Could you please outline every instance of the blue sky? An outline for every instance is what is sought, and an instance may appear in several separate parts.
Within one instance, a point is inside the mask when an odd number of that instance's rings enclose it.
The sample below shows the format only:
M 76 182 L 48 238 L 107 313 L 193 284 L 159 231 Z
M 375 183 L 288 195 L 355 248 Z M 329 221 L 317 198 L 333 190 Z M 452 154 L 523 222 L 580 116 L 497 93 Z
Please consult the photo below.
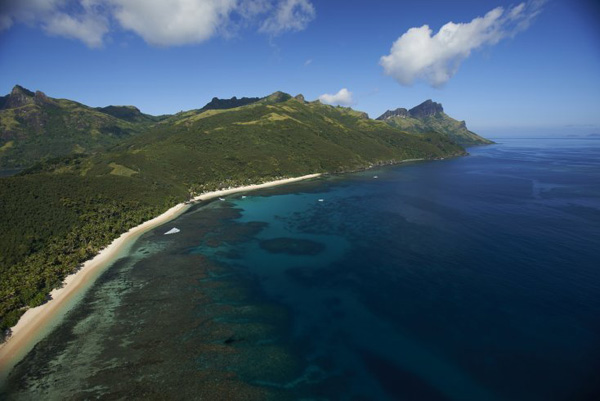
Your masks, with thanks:
M 442 103 L 449 116 L 466 120 L 470 129 L 486 135 L 524 135 L 550 133 L 600 133 L 600 8 L 595 1 L 556 0 L 516 2 L 479 0 L 473 1 L 229 0 L 5 0 L 0 10 L 0 93 L 8 93 L 15 84 L 93 106 L 132 104 L 149 114 L 165 114 L 201 107 L 213 97 L 262 96 L 280 90 L 312 100 L 326 94 L 335 95 L 321 99 L 348 104 L 375 117 L 393 107 L 412 107 L 429 98 Z M 183 13 L 177 13 L 178 7 L 187 7 Z M 435 36 L 443 26 L 445 33 Z

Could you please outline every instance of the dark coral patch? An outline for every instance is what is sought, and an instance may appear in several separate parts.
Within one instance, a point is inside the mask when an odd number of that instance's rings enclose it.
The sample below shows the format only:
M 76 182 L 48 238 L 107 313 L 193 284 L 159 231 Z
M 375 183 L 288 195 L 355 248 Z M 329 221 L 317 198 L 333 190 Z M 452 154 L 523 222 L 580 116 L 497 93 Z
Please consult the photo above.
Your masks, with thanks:
M 325 245 L 321 243 L 309 240 L 289 238 L 282 237 L 261 241 L 260 244 L 261 248 L 271 253 L 284 253 L 292 255 L 317 255 L 325 249 Z

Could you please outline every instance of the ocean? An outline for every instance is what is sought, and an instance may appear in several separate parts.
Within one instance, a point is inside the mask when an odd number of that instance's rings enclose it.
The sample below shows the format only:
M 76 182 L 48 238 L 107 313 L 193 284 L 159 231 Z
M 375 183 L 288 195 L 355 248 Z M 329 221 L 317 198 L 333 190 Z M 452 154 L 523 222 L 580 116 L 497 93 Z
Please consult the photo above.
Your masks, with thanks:
M 7 399 L 120 399 L 125 398 L 235 400 L 600 400 L 600 139 L 499 139 L 496 145 L 470 148 L 468 157 L 406 164 L 334 176 L 229 197 L 195 206 L 177 219 L 142 236 L 125 257 L 114 263 L 66 316 L 63 322 L 34 348 L 12 372 L 2 394 Z M 179 233 L 163 235 L 174 227 Z

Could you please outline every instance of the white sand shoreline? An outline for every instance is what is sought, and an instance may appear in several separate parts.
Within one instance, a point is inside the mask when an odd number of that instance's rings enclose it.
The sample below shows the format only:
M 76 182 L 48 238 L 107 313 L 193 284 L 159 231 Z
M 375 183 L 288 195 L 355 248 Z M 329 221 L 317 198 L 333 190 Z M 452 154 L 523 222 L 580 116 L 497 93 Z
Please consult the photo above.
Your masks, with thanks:
M 0 344 L 0 385 L 4 381 L 12 369 L 50 330 L 56 326 L 72 304 L 89 288 L 105 268 L 121 257 L 124 252 L 143 234 L 179 216 L 191 206 L 193 202 L 187 202 L 176 205 L 157 217 L 147 221 L 123 234 L 102 250 L 93 258 L 85 262 L 79 270 L 65 279 L 63 287 L 52 291 L 50 301 L 38 307 L 29 309 L 12 329 L 12 334 L 5 343 Z M 322 174 L 311 174 L 299 177 L 283 179 L 259 184 L 244 186 L 204 193 L 194 198 L 194 202 L 208 200 L 236 193 L 271 187 L 318 177 Z

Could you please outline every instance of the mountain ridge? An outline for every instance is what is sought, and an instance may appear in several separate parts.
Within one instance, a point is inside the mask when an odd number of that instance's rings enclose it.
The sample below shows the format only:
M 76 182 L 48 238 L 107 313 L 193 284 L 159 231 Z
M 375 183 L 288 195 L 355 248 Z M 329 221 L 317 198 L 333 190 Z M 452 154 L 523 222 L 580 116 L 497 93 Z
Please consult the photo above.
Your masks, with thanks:
M 52 98 L 40 91 L 33 92 L 17 84 L 8 95 L 0 97 L 0 169 L 27 168 L 38 162 L 72 154 L 91 154 L 104 151 L 134 136 L 141 135 L 158 125 L 185 124 L 217 113 L 264 104 L 277 104 L 293 99 L 301 103 L 316 104 L 320 101 L 307 102 L 302 95 L 292 96 L 279 90 L 265 97 L 249 97 L 222 99 L 215 97 L 200 109 L 190 110 L 171 115 L 155 116 L 143 113 L 135 106 L 119 106 L 91 107 L 73 100 Z M 429 132 L 437 132 L 450 138 L 463 146 L 491 143 L 468 130 L 465 123 L 456 121 L 445 114 L 441 104 L 428 100 L 409 110 L 402 108 L 387 111 L 377 119 L 411 134 L 422 135 Z M 326 107 L 343 109 L 356 116 L 371 121 L 367 113 L 339 106 L 322 105 Z
M 239 99 L 234 95 L 231 99 L 221 99 L 217 97 L 213 97 L 212 100 L 199 110 L 206 110 L 227 109 L 239 107 L 243 106 L 257 102 L 262 99 L 258 97 L 247 98 L 249 97 L 243 97 Z
M 413 134 L 422 134 L 426 132 L 437 132 L 447 136 L 462 146 L 468 146 L 490 144 L 493 142 L 476 134 L 468 129 L 465 121 L 458 121 L 447 115 L 444 111 L 442 104 L 433 101 L 429 99 L 424 102 L 414 107 L 409 110 L 405 108 L 399 108 L 392 110 L 388 110 L 376 119 Z

